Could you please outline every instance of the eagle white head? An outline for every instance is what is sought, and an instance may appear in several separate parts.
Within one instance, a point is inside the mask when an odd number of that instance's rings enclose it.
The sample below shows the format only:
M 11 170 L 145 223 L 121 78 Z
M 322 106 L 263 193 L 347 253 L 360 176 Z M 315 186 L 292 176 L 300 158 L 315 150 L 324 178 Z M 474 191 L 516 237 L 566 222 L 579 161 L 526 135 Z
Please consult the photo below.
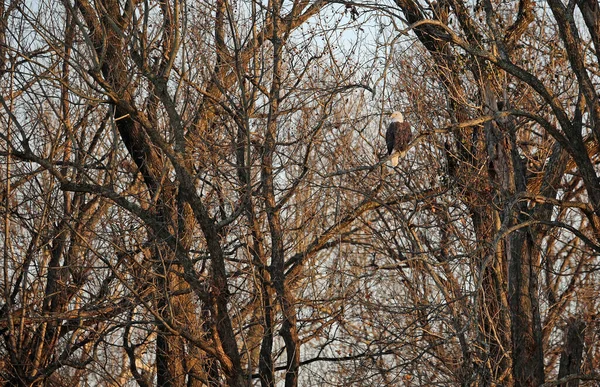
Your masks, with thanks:
M 396 111 L 392 113 L 391 114 L 391 121 L 394 122 L 404 122 L 403 114 L 400 112 Z

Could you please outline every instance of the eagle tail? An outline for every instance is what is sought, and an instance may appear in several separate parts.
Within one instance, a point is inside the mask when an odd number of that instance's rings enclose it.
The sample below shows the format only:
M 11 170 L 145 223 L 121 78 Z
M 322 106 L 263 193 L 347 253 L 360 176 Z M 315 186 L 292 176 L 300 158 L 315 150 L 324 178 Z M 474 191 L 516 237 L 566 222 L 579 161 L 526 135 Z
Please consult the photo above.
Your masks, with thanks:
M 399 152 L 394 152 L 390 157 L 390 164 L 392 167 L 396 167 L 397 166 L 399 162 L 400 154 Z

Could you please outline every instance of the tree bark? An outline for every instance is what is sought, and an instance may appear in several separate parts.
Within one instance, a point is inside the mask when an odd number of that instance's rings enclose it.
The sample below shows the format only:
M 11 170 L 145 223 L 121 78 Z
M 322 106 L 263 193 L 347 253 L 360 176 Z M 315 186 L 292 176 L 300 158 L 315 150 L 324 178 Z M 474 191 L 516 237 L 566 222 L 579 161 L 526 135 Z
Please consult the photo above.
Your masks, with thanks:
M 568 320 L 564 335 L 564 342 L 560 360 L 559 371 L 557 379 L 561 379 L 570 375 L 575 375 L 579 374 L 583 355 L 584 345 L 584 332 L 587 324 L 582 320 L 577 318 L 573 318 Z M 579 379 L 577 379 L 558 385 L 561 387 L 575 387 L 579 386 Z

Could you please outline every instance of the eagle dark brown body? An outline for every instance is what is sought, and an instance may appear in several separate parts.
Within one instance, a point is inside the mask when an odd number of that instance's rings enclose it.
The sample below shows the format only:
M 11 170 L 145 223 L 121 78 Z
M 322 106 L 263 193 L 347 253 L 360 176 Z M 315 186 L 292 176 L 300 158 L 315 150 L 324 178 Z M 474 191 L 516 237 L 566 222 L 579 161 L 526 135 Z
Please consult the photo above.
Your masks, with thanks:
M 412 139 L 412 133 L 410 125 L 406 122 L 404 122 L 402 114 L 398 112 L 394 112 L 391 116 L 392 120 L 387 129 L 386 134 L 386 142 L 388 153 L 391 158 L 391 162 L 392 166 L 396 166 L 400 155 L 406 152 Z

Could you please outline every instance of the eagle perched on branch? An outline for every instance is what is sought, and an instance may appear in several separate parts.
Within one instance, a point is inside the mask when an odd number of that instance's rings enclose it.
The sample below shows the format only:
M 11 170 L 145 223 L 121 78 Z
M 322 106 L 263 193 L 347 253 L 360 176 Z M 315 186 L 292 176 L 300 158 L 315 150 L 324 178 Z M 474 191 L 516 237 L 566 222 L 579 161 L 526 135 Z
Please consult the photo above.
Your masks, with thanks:
M 404 120 L 402 113 L 396 111 L 391 114 L 391 121 L 386 132 L 386 141 L 388 153 L 390 156 L 390 163 L 393 168 L 398 165 L 399 158 L 405 154 L 412 139 L 412 134 L 410 125 L 406 122 Z

